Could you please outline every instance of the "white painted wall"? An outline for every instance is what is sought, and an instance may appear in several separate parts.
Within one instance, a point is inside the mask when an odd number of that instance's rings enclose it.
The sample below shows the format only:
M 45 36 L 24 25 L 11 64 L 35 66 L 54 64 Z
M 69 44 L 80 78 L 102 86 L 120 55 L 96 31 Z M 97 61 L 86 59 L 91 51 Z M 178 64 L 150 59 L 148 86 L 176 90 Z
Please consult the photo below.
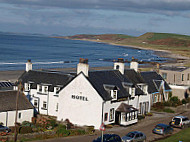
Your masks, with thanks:
M 76 124 L 81 126 L 86 125 L 91 125 L 95 126 L 95 129 L 99 129 L 100 125 L 101 125 L 102 113 L 102 104 L 103 100 L 102 99 L 86 78 L 85 78 L 83 74 L 80 74 L 72 81 L 60 92 L 59 103 L 58 120 L 62 120 L 69 119 L 71 123 Z M 75 99 L 72 98 L 72 95 L 86 97 L 88 101 L 85 100 Z
M 3 125 L 10 126 L 14 126 L 15 124 L 14 125 L 15 119 L 16 111 L 9 111 L 7 112 L 1 112 L 0 115 L 0 122 L 2 122 L 5 124 Z M 27 110 L 19 110 L 18 113 L 17 122 L 22 123 L 23 121 L 27 121 L 31 122 L 32 120 L 32 118 L 34 114 L 34 110 L 33 109 L 29 109 Z M 19 113 L 21 113 L 21 118 L 19 118 Z M 7 124 L 6 122 L 7 119 Z
M 7 112 L 0 112 L 0 122 L 2 122 L 5 127 L 6 125 L 6 120 Z

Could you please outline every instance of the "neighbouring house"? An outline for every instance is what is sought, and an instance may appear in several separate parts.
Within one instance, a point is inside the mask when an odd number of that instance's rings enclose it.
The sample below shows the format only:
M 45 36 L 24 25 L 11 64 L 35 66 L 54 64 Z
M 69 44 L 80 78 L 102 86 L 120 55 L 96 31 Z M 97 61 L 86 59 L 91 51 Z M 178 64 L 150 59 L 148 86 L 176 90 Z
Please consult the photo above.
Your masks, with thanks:
M 146 72 L 141 72 L 141 75 L 144 79 L 148 85 L 148 93 L 150 94 L 151 98 L 150 100 L 151 104 L 152 105 L 157 102 L 160 102 L 167 101 L 169 96 L 169 92 L 171 92 L 172 91 L 168 84 L 167 83 L 162 77 L 162 76 L 157 73 L 158 72 L 152 71 L 148 71 Z
M 172 66 L 161 66 L 159 69 L 159 73 L 169 84 L 172 89 L 172 92 L 173 96 L 178 96 L 178 98 L 182 100 L 183 99 L 185 98 L 185 95 L 190 95 L 190 68 L 188 67 Z
M 106 124 L 110 124 L 114 123 L 122 125 L 127 125 L 135 123 L 138 121 L 137 117 L 139 113 L 144 114 L 150 111 L 150 97 L 147 90 L 148 86 L 137 71 L 138 66 L 137 62 L 133 61 L 131 65 L 131 69 L 125 71 L 124 63 L 124 59 L 118 59 L 118 61 L 114 63 L 114 67 L 113 70 L 109 70 L 89 71 L 88 59 L 82 59 L 81 57 L 79 64 L 77 65 L 77 69 L 76 73 L 68 73 L 55 71 L 41 70 L 43 71 L 32 70 L 32 64 L 30 60 L 26 64 L 26 70 L 19 79 L 22 83 L 25 89 L 24 92 L 25 94 L 36 109 L 37 112 L 42 114 L 56 116 L 58 121 L 63 121 L 68 119 L 74 124 L 82 126 L 85 125 L 93 125 L 98 130 L 102 122 Z
M 16 107 L 16 103 L 17 91 L 4 91 L 0 92 L 0 122 L 1 122 L 6 126 L 13 126 L 15 125 Z M 22 123 L 23 121 L 27 121 L 31 122 L 34 113 L 34 109 L 32 105 L 28 100 L 24 94 L 23 93 L 19 93 L 18 102 L 18 115 L 17 122 Z

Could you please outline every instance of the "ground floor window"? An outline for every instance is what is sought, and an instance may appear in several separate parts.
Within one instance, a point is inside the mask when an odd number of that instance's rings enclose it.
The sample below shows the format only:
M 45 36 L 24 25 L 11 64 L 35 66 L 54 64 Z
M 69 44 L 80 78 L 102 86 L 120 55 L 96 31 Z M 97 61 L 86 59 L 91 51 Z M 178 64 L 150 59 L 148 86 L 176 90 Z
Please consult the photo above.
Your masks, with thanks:
M 45 101 L 43 101 L 43 108 L 46 109 L 47 109 L 47 102 Z
M 137 119 L 138 111 L 133 111 L 135 112 L 126 113 L 125 115 L 125 119 L 122 120 L 125 120 L 127 123 L 127 121 L 131 121 L 132 120 Z
M 38 107 L 38 100 L 34 100 L 34 107 Z
M 22 117 L 21 112 L 19 112 L 18 117 L 20 119 L 21 119 L 21 115 Z
M 105 113 L 104 116 L 104 121 L 107 121 L 108 117 L 108 113 Z
M 110 109 L 110 121 L 113 121 L 114 119 L 114 108 Z

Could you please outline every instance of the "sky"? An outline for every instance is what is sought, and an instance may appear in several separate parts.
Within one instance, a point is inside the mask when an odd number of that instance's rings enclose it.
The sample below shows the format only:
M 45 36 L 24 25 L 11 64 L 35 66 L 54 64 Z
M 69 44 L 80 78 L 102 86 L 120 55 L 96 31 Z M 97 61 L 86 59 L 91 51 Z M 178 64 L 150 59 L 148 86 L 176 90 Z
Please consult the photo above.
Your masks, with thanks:
M 170 33 L 174 33 L 181 34 L 190 35 L 190 0 L 0 0 L 0 32 L 33 33 L 37 34 L 54 35 L 61 35 L 65 36 L 79 34 L 123 34 L 137 36 L 141 35 L 147 32 Z

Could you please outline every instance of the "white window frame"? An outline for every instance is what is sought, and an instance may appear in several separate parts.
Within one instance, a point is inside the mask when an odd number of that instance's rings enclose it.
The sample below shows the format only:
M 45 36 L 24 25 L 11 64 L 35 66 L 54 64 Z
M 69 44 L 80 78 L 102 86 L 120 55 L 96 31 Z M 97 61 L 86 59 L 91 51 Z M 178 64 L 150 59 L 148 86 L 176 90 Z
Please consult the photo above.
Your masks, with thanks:
M 48 86 L 42 86 L 42 89 L 43 93 L 47 94 L 48 92 Z
M 37 109 L 38 105 L 38 100 L 35 99 L 34 101 L 34 107 L 36 107 Z M 35 104 L 36 102 L 37 104 L 36 106 Z
M 30 89 L 30 84 L 28 83 L 24 83 L 24 87 L 25 91 L 29 91 Z
M 54 87 L 54 92 L 55 94 L 59 94 L 60 88 L 61 87 Z
M 43 106 L 42 107 L 43 109 L 47 109 L 47 102 L 45 101 L 43 101 Z
M 58 111 L 59 107 L 59 103 L 57 103 L 56 106 L 56 113 Z
M 109 119 L 110 123 L 112 121 L 114 121 L 114 108 L 111 108 L 110 111 Z
M 131 97 L 135 97 L 135 88 L 133 87 L 129 89 Z
M 42 85 L 38 84 L 37 87 L 38 92 L 42 92 Z
M 117 91 L 119 90 L 111 90 L 111 94 L 112 100 L 117 100 Z

